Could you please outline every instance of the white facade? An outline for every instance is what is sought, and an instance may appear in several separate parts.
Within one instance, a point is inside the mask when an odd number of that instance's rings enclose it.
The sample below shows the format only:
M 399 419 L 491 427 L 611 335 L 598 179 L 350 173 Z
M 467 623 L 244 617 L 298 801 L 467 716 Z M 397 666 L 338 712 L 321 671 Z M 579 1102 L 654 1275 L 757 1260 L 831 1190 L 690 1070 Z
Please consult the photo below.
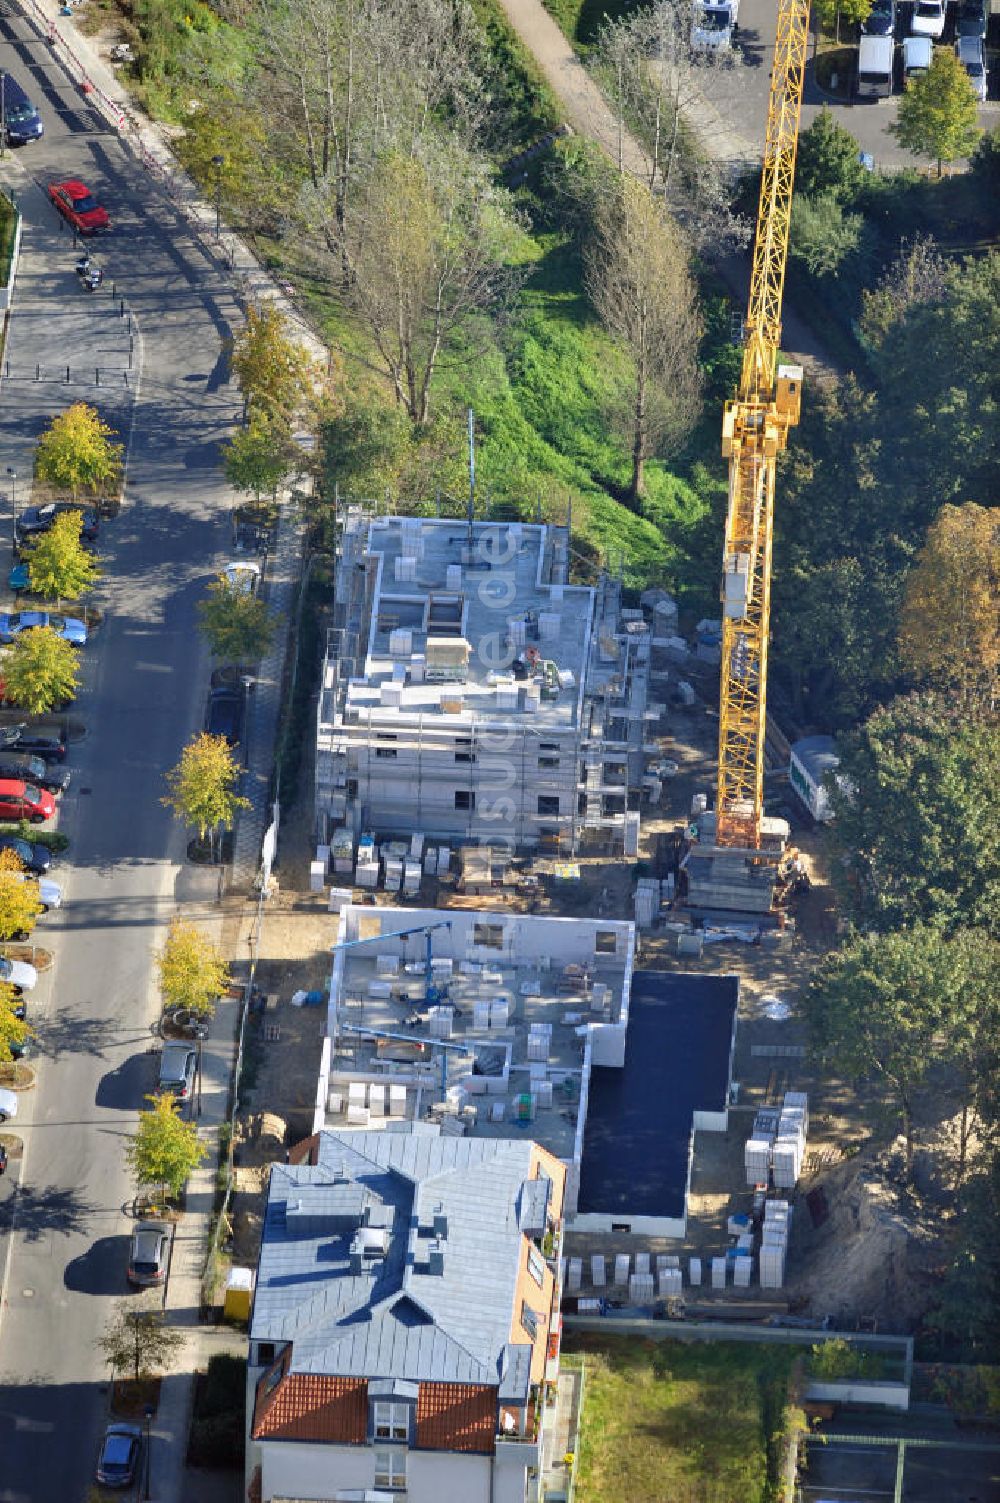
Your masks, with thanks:
M 621 614 L 619 584 L 604 575 L 594 589 L 568 583 L 569 538 L 564 528 L 409 518 L 376 518 L 357 512 L 347 514 L 337 581 L 334 628 L 329 637 L 318 716 L 316 779 L 317 838 L 324 844 L 345 826 L 353 834 L 404 835 L 418 832 L 457 844 L 474 840 L 512 849 L 542 845 L 574 852 L 590 834 L 623 850 L 630 804 L 637 806 L 642 780 L 642 748 L 651 638 L 640 612 Z
M 274 1441 L 259 1443 L 263 1503 L 276 1499 L 293 1499 L 308 1503 L 343 1503 L 382 1490 L 375 1479 L 387 1475 L 376 1471 L 376 1447 Z M 493 1457 L 442 1452 L 399 1450 L 393 1453 L 394 1464 L 402 1468 L 406 1486 L 402 1494 L 407 1503 L 448 1503 L 448 1499 L 463 1503 L 526 1503 L 525 1469 L 498 1465 Z M 386 1488 L 388 1498 L 400 1495 Z

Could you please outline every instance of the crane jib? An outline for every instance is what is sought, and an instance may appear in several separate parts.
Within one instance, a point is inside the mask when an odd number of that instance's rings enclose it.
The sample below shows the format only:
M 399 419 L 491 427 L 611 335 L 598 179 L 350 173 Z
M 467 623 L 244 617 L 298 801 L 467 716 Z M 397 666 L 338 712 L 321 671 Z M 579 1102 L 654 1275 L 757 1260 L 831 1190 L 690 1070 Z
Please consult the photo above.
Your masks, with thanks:
M 798 421 L 802 372 L 798 366 L 778 366 L 783 289 L 787 260 L 795 165 L 808 36 L 809 0 L 780 0 L 740 384 L 736 400 L 726 405 L 723 421 L 723 455 L 729 460 L 730 474 L 722 589 L 723 619 L 716 843 L 759 848 L 761 838 L 775 464 L 777 453 L 786 445 L 788 428 Z

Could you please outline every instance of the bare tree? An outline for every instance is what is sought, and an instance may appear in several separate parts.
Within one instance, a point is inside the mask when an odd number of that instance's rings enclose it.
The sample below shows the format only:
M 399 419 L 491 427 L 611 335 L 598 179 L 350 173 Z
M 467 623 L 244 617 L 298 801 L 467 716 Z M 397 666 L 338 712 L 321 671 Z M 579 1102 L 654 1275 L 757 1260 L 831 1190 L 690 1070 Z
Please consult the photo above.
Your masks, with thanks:
M 466 0 L 298 0 L 292 8 L 273 0 L 250 0 L 261 59 L 258 104 L 272 122 L 272 138 L 291 154 L 307 182 L 301 210 L 312 223 L 324 226 L 327 248 L 345 243 L 351 206 L 382 152 L 392 147 L 411 152 L 433 119 L 445 112 L 458 130 L 471 133 L 482 116 L 484 102 L 479 82 L 480 35 Z
M 944 301 L 948 288 L 948 263 L 932 237 L 919 235 L 902 243 L 899 254 L 887 269 L 874 290 L 865 290 L 862 295 L 861 331 L 873 346 L 880 346 L 888 333 L 912 309 L 923 304 Z
M 417 426 L 425 425 L 429 415 L 431 382 L 439 362 L 448 358 L 474 361 L 482 344 L 476 329 L 485 327 L 485 314 L 502 323 L 522 279 L 509 262 L 516 231 L 510 196 L 493 184 L 487 168 L 456 143 L 428 136 L 412 155 L 391 149 L 381 157 L 342 237 L 334 224 L 327 229 L 350 268 L 347 301 L 372 335 L 379 362 L 371 367 L 390 377 L 397 401 Z M 456 338 L 461 332 L 463 350 L 456 350 Z
M 585 278 L 589 297 L 607 330 L 621 341 L 631 357 L 633 373 L 624 414 L 632 456 L 631 497 L 637 501 L 643 494 L 645 461 L 657 452 L 666 452 L 681 441 L 696 420 L 699 408 L 699 378 L 697 360 L 700 326 L 696 293 L 681 235 L 664 208 L 643 184 L 627 177 L 620 180 L 619 191 L 597 202 L 592 235 L 585 249 Z

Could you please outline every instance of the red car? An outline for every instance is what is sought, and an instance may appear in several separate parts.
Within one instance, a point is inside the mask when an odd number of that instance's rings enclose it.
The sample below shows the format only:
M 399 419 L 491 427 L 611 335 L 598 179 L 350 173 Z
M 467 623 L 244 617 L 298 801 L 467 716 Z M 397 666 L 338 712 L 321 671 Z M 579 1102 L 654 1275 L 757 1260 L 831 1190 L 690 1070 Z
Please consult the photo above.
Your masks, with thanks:
M 49 197 L 60 214 L 81 234 L 88 234 L 110 227 L 108 212 L 99 204 L 85 185 L 77 180 L 69 180 L 48 185 Z
M 34 823 L 40 823 L 52 817 L 56 809 L 56 803 L 52 793 L 20 780 L 2 779 L 0 783 L 0 819 L 27 819 Z

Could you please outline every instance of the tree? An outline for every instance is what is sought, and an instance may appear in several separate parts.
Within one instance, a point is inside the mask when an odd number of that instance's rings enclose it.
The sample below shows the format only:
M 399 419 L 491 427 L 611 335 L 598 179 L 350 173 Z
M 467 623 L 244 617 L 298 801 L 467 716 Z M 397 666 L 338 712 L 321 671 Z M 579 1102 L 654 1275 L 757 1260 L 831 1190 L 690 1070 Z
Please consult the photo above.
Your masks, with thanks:
M 792 256 L 803 261 L 812 275 L 821 278 L 834 276 L 844 259 L 859 248 L 864 221 L 860 214 L 845 214 L 840 202 L 831 194 L 822 194 L 814 198 L 797 191 L 793 200 L 789 249 Z
M 204 1017 L 211 1016 L 218 998 L 229 984 L 228 967 L 219 952 L 204 933 L 194 925 L 176 918 L 170 926 L 165 944 L 157 956 L 157 966 L 164 1006 L 168 1008 L 183 1008 Z
M 231 828 L 236 812 L 249 806 L 249 801 L 234 792 L 240 774 L 232 750 L 224 737 L 200 733 L 185 747 L 179 764 L 168 774 L 166 779 L 170 792 L 162 801 L 186 825 L 197 829 L 199 840 L 204 841 L 207 833 L 219 827 Z
M 918 235 L 904 243 L 900 253 L 883 275 L 875 289 L 862 289 L 861 333 L 870 346 L 881 347 L 891 329 L 903 320 L 911 310 L 926 304 L 943 302 L 948 292 L 948 264 L 931 237 Z
M 851 133 L 836 121 L 830 108 L 824 105 L 809 127 L 800 134 L 795 167 L 795 192 L 814 200 L 826 196 L 842 204 L 854 202 L 866 180 L 867 175 L 860 161 L 860 145 Z M 860 0 L 868 14 L 871 0 Z
M 75 500 L 82 486 L 94 491 L 115 482 L 119 474 L 125 446 L 112 442 L 116 431 L 103 421 L 95 409 L 83 403 L 76 403 L 54 419 L 38 441 L 35 462 L 35 471 L 38 478 L 71 490 Z
M 471 364 L 483 348 L 491 314 L 494 328 L 505 316 L 523 275 L 509 263 L 516 245 L 516 228 L 510 195 L 494 184 L 492 171 L 453 140 L 446 142 L 427 138 L 411 156 L 390 149 L 375 163 L 363 202 L 356 205 L 353 220 L 342 235 L 335 222 L 325 228 L 349 272 L 345 299 L 370 335 L 376 352 L 368 367 L 390 378 L 395 399 L 416 426 L 425 426 L 430 416 L 431 384 L 439 364 L 453 357 Z
M 872 10 L 872 0 L 814 0 L 813 13 L 822 26 L 828 29 L 833 22 L 836 29 L 836 40 L 840 41 L 840 23 L 843 18 L 850 25 L 857 25 L 866 21 Z
M 35 627 L 19 633 L 3 659 L 2 670 L 5 697 L 8 702 L 33 714 L 44 714 L 73 700 L 79 681 L 79 668 L 77 650 L 50 626 Z
M 880 479 L 891 507 L 892 528 L 919 546 L 942 505 L 995 495 L 1000 455 L 1000 425 L 997 421 L 996 371 L 1000 366 L 1000 252 L 949 262 L 941 294 L 909 305 L 904 316 L 891 324 L 871 355 L 879 390 Z
M 149 1097 L 150 1108 L 140 1112 L 137 1131 L 125 1146 L 126 1159 L 139 1186 L 159 1185 L 163 1194 L 178 1197 L 191 1174 L 207 1155 L 208 1147 L 199 1140 L 196 1123 L 183 1120 L 179 1114 L 179 1103 L 170 1093 Z
M 224 575 L 210 586 L 207 597 L 199 605 L 200 626 L 207 639 L 214 656 L 232 663 L 254 663 L 264 656 L 274 636 L 275 620 L 262 599 L 233 586 Z
M 36 538 L 28 551 L 28 566 L 31 589 L 45 599 L 76 600 L 98 580 L 101 572 L 97 561 L 81 541 L 83 514 L 76 511 L 69 511 L 56 517 L 51 527 Z
M 821 962 L 806 991 L 803 1004 L 813 1052 L 822 1064 L 849 1078 L 867 1078 L 881 1081 L 900 1120 L 905 1143 L 907 1170 L 913 1162 L 915 1100 L 937 1053 L 935 1043 L 952 1010 L 956 996 L 955 979 L 949 966 L 947 950 L 937 929 L 919 926 L 901 933 L 858 937 Z
M 945 505 L 930 530 L 906 584 L 899 623 L 899 648 L 903 665 L 914 679 L 944 688 L 958 684 L 967 694 L 979 686 L 992 698 L 1000 659 L 1000 518 L 996 511 L 970 503 L 960 507 Z
M 995 933 L 1000 927 L 1000 810 L 995 791 L 1000 784 L 1000 743 L 995 718 L 940 696 L 916 694 L 899 699 L 872 714 L 859 731 L 840 740 L 842 787 L 834 791 L 835 818 L 828 835 L 833 858 L 832 871 L 846 910 L 860 927 L 899 928 L 914 922 L 933 924 L 944 933 L 966 925 Z
M 910 80 L 898 105 L 896 121 L 888 127 L 904 147 L 915 155 L 937 161 L 938 177 L 942 172 L 942 164 L 970 156 L 983 133 L 977 123 L 978 100 L 964 67 L 951 48 L 934 48 L 931 65 L 926 72 Z
M 585 282 L 589 298 L 608 331 L 622 343 L 633 365 L 625 415 L 632 460 L 630 494 L 634 502 L 643 494 L 645 461 L 654 453 L 678 445 L 697 420 L 699 405 L 698 345 L 701 331 L 696 294 L 683 243 L 664 207 L 655 201 L 647 188 L 632 178 L 621 178 L 614 193 L 597 205 L 593 232 L 585 251 Z
M 290 421 L 312 392 L 314 376 L 312 364 L 304 348 L 289 334 L 285 319 L 272 303 L 259 308 L 248 308 L 244 327 L 234 340 L 230 363 L 243 397 L 245 422 L 253 409 L 270 418 L 278 417 Z
M 43 907 L 40 897 L 38 882 L 27 878 L 15 852 L 6 849 L 0 852 L 0 941 L 9 941 L 32 930 Z
M 0 1064 L 11 1062 L 15 1056 L 15 1050 L 33 1035 L 31 1028 L 23 1018 L 16 1016 L 21 1002 L 15 988 L 11 983 L 0 981 Z
M 184 1340 L 183 1331 L 166 1326 L 163 1311 L 131 1308 L 126 1301 L 116 1306 L 103 1336 L 99 1338 L 98 1344 L 114 1373 L 129 1371 L 136 1383 L 162 1369 Z
M 253 494 L 258 503 L 263 493 L 275 494 L 280 484 L 291 471 L 294 461 L 290 431 L 284 419 L 258 413 L 251 416 L 249 427 L 233 432 L 222 457 L 226 477 L 236 490 Z

